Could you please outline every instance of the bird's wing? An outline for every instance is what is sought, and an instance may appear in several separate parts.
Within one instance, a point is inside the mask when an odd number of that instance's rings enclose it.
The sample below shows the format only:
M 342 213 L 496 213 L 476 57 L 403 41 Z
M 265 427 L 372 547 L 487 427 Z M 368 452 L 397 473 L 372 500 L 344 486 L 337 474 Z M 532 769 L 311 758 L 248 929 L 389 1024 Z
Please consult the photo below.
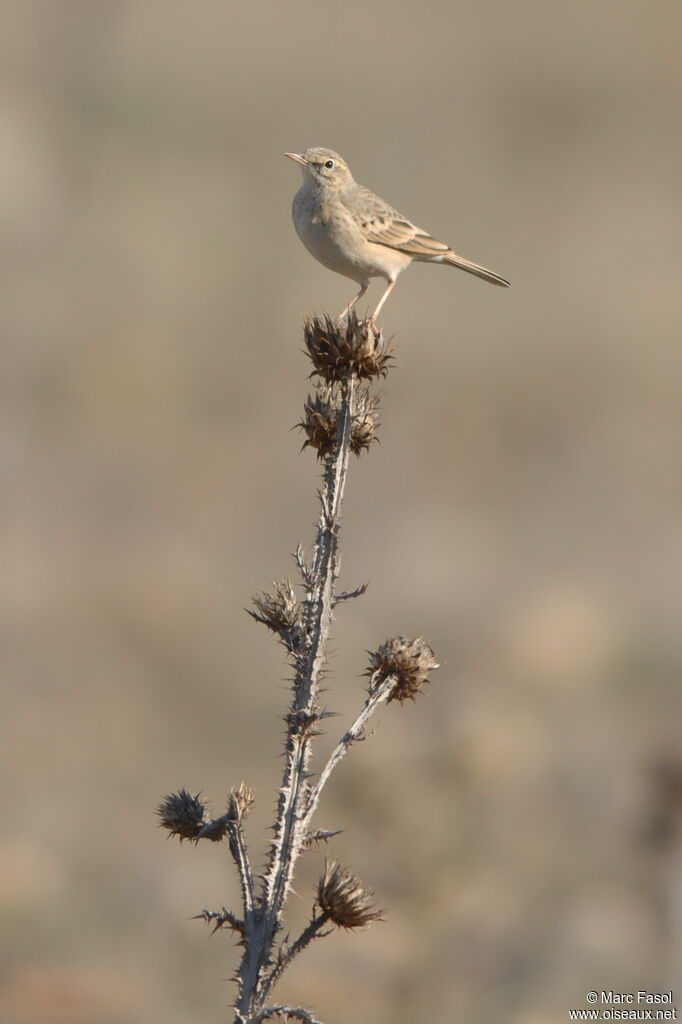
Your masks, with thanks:
M 432 257 L 446 255 L 452 251 L 449 246 L 436 240 L 427 232 L 413 224 L 368 189 L 360 187 L 346 204 L 347 209 L 368 241 L 383 245 L 417 257 Z

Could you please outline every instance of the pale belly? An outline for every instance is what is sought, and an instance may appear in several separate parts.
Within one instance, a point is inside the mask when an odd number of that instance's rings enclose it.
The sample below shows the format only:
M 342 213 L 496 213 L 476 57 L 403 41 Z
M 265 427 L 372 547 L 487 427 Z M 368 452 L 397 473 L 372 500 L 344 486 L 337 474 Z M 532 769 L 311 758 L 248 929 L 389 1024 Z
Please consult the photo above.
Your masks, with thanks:
M 370 278 L 380 276 L 389 279 L 395 274 L 396 255 L 401 265 L 411 262 L 404 254 L 393 253 L 385 247 L 368 243 L 350 219 L 341 214 L 330 216 L 329 212 L 310 199 L 303 189 L 295 196 L 292 212 L 294 224 L 300 239 L 311 254 L 324 266 L 361 284 Z

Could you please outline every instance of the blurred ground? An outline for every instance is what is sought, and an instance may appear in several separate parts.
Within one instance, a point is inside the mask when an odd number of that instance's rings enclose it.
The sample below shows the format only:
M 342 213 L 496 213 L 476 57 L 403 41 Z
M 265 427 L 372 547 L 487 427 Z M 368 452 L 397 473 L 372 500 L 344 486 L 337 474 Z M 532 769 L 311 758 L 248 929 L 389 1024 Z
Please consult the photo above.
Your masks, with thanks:
M 344 584 L 371 580 L 369 594 L 339 614 L 330 705 L 347 717 L 361 701 L 365 652 L 391 633 L 426 634 L 444 663 L 427 697 L 411 708 L 387 708 L 377 735 L 350 756 L 327 793 L 318 824 L 348 828 L 333 850 L 375 887 L 388 919 L 362 935 L 328 938 L 295 964 L 279 995 L 314 1007 L 327 1023 L 563 1022 L 590 989 L 668 989 L 680 964 L 680 924 L 670 910 L 675 885 L 674 787 L 664 785 L 679 757 L 682 574 L 679 303 L 682 139 L 679 130 L 682 12 L 676 3 L 430 2 L 194 4 L 23 0 L 5 5 L 0 45 L 1 459 L 2 774 L 5 781 L 0 865 L 2 1024 L 190 1024 L 226 1020 L 236 953 L 226 935 L 210 939 L 192 914 L 236 899 L 234 879 L 221 851 L 164 843 L 152 813 L 160 795 L 183 784 L 220 805 L 229 786 L 247 777 L 259 793 L 250 839 L 254 851 L 264 839 L 278 780 L 284 666 L 274 643 L 241 611 L 252 593 L 289 570 L 289 552 L 312 535 L 317 468 L 292 432 L 308 387 L 299 331 L 303 313 L 341 309 L 354 286 L 315 264 L 295 238 L 288 209 L 300 177 L 281 152 L 322 144 L 344 153 L 359 178 L 462 253 L 513 279 L 508 293 L 446 269 L 417 266 L 403 276 L 384 313 L 400 364 L 385 386 L 382 444 L 352 470 L 343 541 Z M 303 922 L 323 856 L 310 856 L 299 877 L 293 920 Z

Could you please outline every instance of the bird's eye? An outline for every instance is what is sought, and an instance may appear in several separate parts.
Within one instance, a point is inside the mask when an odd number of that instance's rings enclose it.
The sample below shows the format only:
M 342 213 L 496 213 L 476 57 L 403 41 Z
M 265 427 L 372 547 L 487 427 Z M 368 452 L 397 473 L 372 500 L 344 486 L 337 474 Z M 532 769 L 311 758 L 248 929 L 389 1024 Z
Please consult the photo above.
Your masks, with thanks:
M 325 162 L 324 166 L 328 169 L 333 169 L 334 165 L 334 161 L 330 159 Z

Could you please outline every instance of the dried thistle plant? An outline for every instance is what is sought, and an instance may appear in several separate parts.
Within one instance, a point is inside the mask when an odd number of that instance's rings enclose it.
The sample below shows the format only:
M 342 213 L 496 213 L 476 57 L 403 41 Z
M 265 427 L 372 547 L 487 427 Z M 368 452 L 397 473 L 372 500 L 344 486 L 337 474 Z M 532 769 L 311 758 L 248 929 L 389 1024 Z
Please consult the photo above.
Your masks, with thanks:
M 387 373 L 392 355 L 379 332 L 351 315 L 341 328 L 328 317 L 311 319 L 304 324 L 305 345 L 318 386 L 307 399 L 299 425 L 305 436 L 304 446 L 313 448 L 323 465 L 320 510 L 312 560 L 308 563 L 299 544 L 294 558 L 302 589 L 301 599 L 289 579 L 275 580 L 270 591 L 258 593 L 248 614 L 278 636 L 293 667 L 290 708 L 285 715 L 284 767 L 270 843 L 262 875 L 254 876 L 244 837 L 244 822 L 253 803 L 252 791 L 244 782 L 229 792 L 225 814 L 212 818 L 200 798 L 183 789 L 164 798 L 157 809 L 161 826 L 180 839 L 226 841 L 241 883 L 241 910 L 205 910 L 196 916 L 211 925 L 214 932 L 226 928 L 238 935 L 242 953 L 235 977 L 237 985 L 233 1024 L 257 1024 L 269 1020 L 322 1024 L 306 1008 L 271 1003 L 271 991 L 293 959 L 313 941 L 338 928 L 351 930 L 367 926 L 383 917 L 370 888 L 337 862 L 328 862 L 315 890 L 309 925 L 292 941 L 284 933 L 284 912 L 299 855 L 320 842 L 328 842 L 339 830 L 315 830 L 311 824 L 323 789 L 334 770 L 356 741 L 365 737 L 367 723 L 384 702 L 414 700 L 438 666 L 430 646 L 421 638 L 390 637 L 370 654 L 368 695 L 358 714 L 316 774 L 312 769 L 313 744 L 328 713 L 321 708 L 319 698 L 334 611 L 343 601 L 364 595 L 366 584 L 349 591 L 337 590 L 341 512 L 350 455 L 364 455 L 377 439 L 379 398 L 371 387 Z

